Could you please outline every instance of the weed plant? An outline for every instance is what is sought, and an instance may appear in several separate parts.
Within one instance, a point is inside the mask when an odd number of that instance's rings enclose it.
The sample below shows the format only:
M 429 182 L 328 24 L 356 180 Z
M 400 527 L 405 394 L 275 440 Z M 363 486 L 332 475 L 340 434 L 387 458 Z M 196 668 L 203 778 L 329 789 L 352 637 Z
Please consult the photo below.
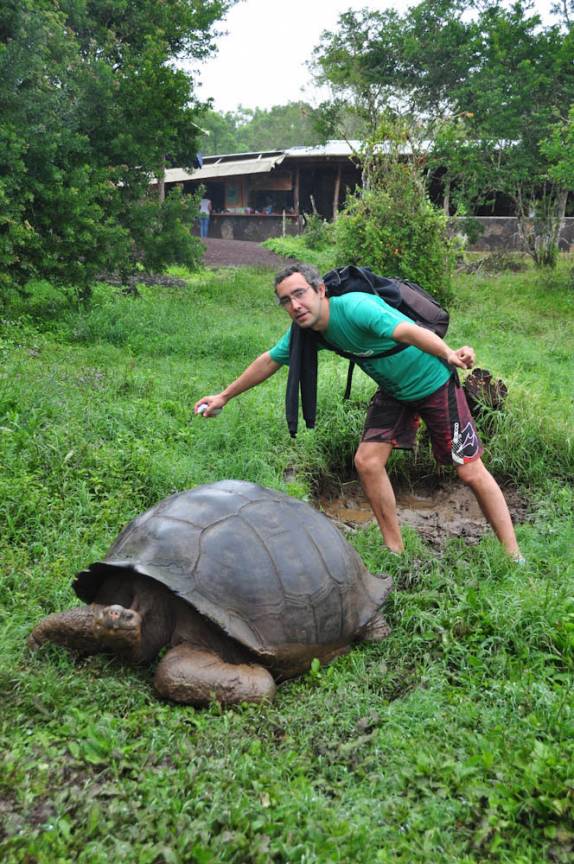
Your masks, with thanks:
M 574 530 L 572 416 L 574 333 L 568 262 L 547 279 L 534 272 L 458 275 L 449 342 L 476 346 L 478 363 L 506 381 L 509 391 L 506 412 L 491 419 L 485 459 L 497 477 L 515 483 L 530 503 L 531 518 L 517 529 L 528 565 L 514 567 L 491 536 L 472 547 L 453 540 L 439 557 L 414 533 L 406 531 L 407 553 L 401 560 L 387 556 L 372 524 L 349 537 L 372 571 L 392 573 L 397 587 L 386 609 L 393 633 L 384 643 L 360 646 L 326 669 L 315 662 L 307 675 L 281 686 L 274 704 L 200 710 L 159 702 L 150 690 L 151 670 L 132 670 L 105 656 L 78 658 L 52 646 L 30 656 L 24 639 L 41 616 L 76 603 L 71 590 L 72 574 L 103 554 L 127 520 L 174 491 L 228 477 L 252 480 L 309 499 L 320 478 L 336 481 L 348 473 L 372 384 L 357 371 L 351 401 L 342 403 L 346 363 L 321 353 L 317 428 L 289 439 L 283 414 L 285 373 L 231 402 L 215 421 L 192 416 L 194 401 L 220 389 L 284 332 L 288 319 L 272 302 L 271 273 L 253 270 L 206 272 L 188 277 L 186 289 L 142 287 L 140 300 L 100 284 L 88 309 L 68 305 L 45 284 L 36 284 L 26 305 L 5 309 L 0 341 L 1 711 L 0 856 L 4 864 L 130 861 L 142 864 L 225 862 L 440 864 L 570 862 L 574 854 L 573 563 Z M 415 459 L 400 453 L 393 462 L 394 477 L 409 480 L 434 470 L 425 444 Z

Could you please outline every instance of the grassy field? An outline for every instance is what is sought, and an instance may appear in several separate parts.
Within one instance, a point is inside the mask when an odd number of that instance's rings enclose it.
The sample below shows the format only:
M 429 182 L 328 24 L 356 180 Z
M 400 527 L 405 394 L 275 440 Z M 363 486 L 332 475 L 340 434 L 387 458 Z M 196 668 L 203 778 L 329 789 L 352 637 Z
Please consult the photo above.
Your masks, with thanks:
M 76 571 L 102 555 L 127 520 L 173 491 L 224 478 L 249 479 L 308 499 L 318 484 L 347 476 L 372 384 L 357 372 L 351 402 L 341 402 L 347 364 L 335 357 L 321 358 L 318 428 L 289 439 L 283 414 L 284 372 L 231 403 L 216 421 L 193 417 L 192 406 L 199 396 L 217 391 L 283 332 L 288 319 L 272 302 L 270 272 L 232 270 L 189 276 L 186 288 L 144 288 L 138 300 L 101 285 L 89 310 L 70 307 L 47 285 L 38 284 L 27 304 L 3 309 L 0 342 L 0 472 L 1 688 L 0 858 L 4 864 L 97 864 L 114 861 L 160 864 L 223 862 L 434 864 L 571 862 L 574 855 L 574 581 L 573 420 L 574 294 L 570 262 L 563 261 L 557 274 L 525 273 L 457 276 L 449 342 L 475 345 L 478 363 L 504 379 L 509 389 L 507 411 L 494 418 L 485 460 L 498 479 L 515 484 L 529 505 L 529 520 L 517 528 L 527 567 L 512 566 L 490 535 L 474 547 L 453 540 L 439 557 L 412 532 L 406 532 L 407 554 L 399 560 L 386 555 L 372 525 L 350 537 L 372 571 L 392 573 L 397 587 L 386 609 L 394 632 L 384 643 L 361 646 L 335 663 L 280 687 L 273 705 L 197 710 L 155 700 L 150 669 L 131 670 L 104 656 L 80 659 L 50 646 L 31 656 L 24 647 L 27 634 L 40 617 L 75 603 L 70 580 Z M 415 459 L 399 454 L 391 467 L 396 478 L 410 483 L 434 469 L 424 446 Z

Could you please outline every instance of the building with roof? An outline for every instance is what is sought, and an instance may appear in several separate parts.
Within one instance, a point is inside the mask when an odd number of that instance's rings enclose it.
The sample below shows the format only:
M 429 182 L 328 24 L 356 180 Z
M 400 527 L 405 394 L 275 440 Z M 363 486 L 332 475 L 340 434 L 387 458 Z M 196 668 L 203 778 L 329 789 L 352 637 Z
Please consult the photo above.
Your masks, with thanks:
M 167 169 L 163 181 L 166 191 L 175 185 L 182 185 L 185 191 L 193 191 L 201 185 L 212 204 L 209 236 L 231 239 L 260 240 L 283 233 L 299 233 L 304 214 L 316 213 L 326 219 L 334 218 L 349 192 L 361 184 L 361 171 L 355 156 L 360 142 L 329 141 L 322 145 L 310 147 L 304 146 L 254 153 L 216 155 L 203 157 L 202 166 L 190 172 L 177 168 Z
M 204 156 L 201 166 L 190 172 L 180 168 L 167 169 L 161 186 L 166 190 L 178 184 L 191 193 L 201 186 L 213 204 L 208 235 L 216 238 L 261 241 L 270 237 L 301 232 L 306 215 L 315 213 L 328 220 L 334 219 L 349 193 L 362 184 L 362 177 L 358 155 L 361 145 L 359 141 L 331 140 L 322 145 L 295 147 L 251 153 Z M 520 249 L 520 240 L 511 202 L 503 196 L 497 194 L 491 207 L 478 208 L 473 220 L 482 227 L 482 233 L 471 248 L 479 250 Z M 568 249 L 574 241 L 574 218 L 565 218 L 563 222 L 560 243 L 561 249 Z M 435 203 L 441 204 L 442 190 L 439 173 L 430 191 Z M 151 185 L 158 185 L 157 178 Z

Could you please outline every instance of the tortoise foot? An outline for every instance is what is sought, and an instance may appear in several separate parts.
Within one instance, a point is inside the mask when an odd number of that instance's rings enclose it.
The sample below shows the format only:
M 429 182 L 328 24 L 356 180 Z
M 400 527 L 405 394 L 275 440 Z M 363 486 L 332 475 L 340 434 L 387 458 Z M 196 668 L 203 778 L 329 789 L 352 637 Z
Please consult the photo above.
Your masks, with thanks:
M 391 629 L 385 618 L 381 613 L 377 613 L 371 620 L 363 630 L 360 635 L 360 641 L 370 642 L 381 641 L 387 638 L 391 634 Z
M 237 704 L 241 702 L 259 702 L 273 699 L 276 689 L 275 683 L 270 673 L 264 667 L 253 664 L 233 664 L 225 662 L 216 654 L 210 651 L 196 648 L 188 644 L 180 644 L 167 653 L 158 666 L 154 682 L 156 689 L 161 696 L 177 702 L 198 705 L 206 705 L 215 700 L 223 704 Z

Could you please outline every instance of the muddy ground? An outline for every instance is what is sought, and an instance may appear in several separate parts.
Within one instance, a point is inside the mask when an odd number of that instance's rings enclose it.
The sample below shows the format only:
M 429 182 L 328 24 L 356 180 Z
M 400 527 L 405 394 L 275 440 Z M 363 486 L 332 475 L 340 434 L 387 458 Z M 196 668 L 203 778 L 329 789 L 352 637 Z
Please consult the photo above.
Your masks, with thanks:
M 440 550 L 449 538 L 463 538 L 467 543 L 475 544 L 491 529 L 483 516 L 472 492 L 460 482 L 450 481 L 433 488 L 426 486 L 395 490 L 397 499 L 397 508 L 400 524 L 415 529 L 422 539 L 435 549 Z M 357 479 L 341 483 L 340 493 L 320 495 L 316 504 L 344 530 L 351 530 L 375 520 L 372 511 Z M 526 503 L 514 488 L 508 487 L 503 490 L 515 523 L 525 521 L 527 517 Z

